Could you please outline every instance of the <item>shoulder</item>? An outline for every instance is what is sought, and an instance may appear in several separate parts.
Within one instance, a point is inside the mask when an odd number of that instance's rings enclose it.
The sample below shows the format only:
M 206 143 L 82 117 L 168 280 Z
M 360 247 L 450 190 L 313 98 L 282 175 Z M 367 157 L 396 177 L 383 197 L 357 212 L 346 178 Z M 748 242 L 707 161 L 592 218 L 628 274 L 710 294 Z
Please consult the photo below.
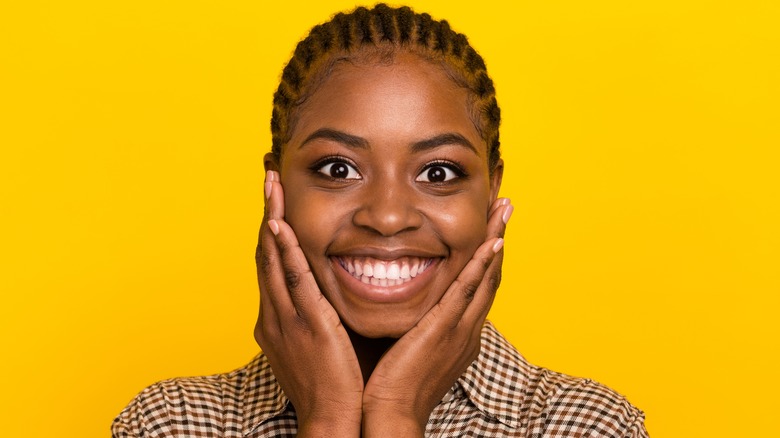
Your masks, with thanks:
M 544 436 L 599 436 L 622 437 L 646 437 L 644 426 L 644 413 L 633 405 L 623 396 L 611 389 L 593 380 L 574 377 L 535 366 L 534 376 L 527 389 L 530 395 L 529 429 L 538 432 Z
M 119 438 L 131 437 L 188 436 L 204 434 L 231 435 L 231 431 L 240 433 L 242 429 L 241 399 L 245 390 L 247 378 L 258 365 L 260 355 L 246 366 L 228 373 L 205 376 L 176 378 L 159 381 L 142 390 L 112 422 L 112 437 Z
M 574 377 L 530 364 L 492 325 L 486 325 L 482 339 L 488 341 L 487 353 L 493 356 L 493 376 L 507 376 L 492 391 L 497 394 L 503 393 L 507 395 L 504 406 L 515 405 L 511 412 L 517 426 L 528 430 L 528 436 L 541 437 L 599 436 L 616 437 L 647 437 L 644 427 L 644 413 L 633 405 L 623 396 L 608 387 L 590 379 Z

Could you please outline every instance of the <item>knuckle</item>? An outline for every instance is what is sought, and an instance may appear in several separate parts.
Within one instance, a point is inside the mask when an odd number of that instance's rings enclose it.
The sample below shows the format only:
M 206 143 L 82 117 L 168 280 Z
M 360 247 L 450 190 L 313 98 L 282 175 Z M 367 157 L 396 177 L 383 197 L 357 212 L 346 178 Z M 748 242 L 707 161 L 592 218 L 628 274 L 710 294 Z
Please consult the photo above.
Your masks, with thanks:
M 293 290 L 297 289 L 300 285 L 301 281 L 301 276 L 299 273 L 292 271 L 286 271 L 285 274 L 285 281 L 288 289 Z
M 493 259 L 492 257 L 488 256 L 484 256 L 479 258 L 479 261 L 481 266 L 483 270 L 487 270 L 491 264 Z
M 296 311 L 295 316 L 291 319 L 293 328 L 299 333 L 303 333 L 308 335 L 312 335 L 313 331 L 309 320 Z
M 435 304 L 428 312 L 430 316 L 433 320 L 437 319 L 441 317 L 442 313 L 445 309 L 445 308 L 440 301 L 439 303 Z M 424 319 L 420 321 L 421 323 L 426 319 Z
M 260 243 L 259 241 L 256 247 L 255 258 L 256 262 L 260 262 L 263 257 L 263 253 L 261 241 Z
M 476 294 L 478 290 L 479 285 L 475 283 L 471 282 L 464 282 L 461 289 L 463 294 L 468 301 L 472 300 Z
M 424 318 L 417 323 L 423 328 L 425 332 L 429 332 L 433 331 L 436 327 L 432 318 Z
M 502 276 L 501 270 L 500 269 L 488 277 L 488 286 L 490 291 L 492 292 L 496 291 L 499 287 L 501 282 Z
M 264 256 L 261 255 L 260 260 L 259 258 L 259 263 L 263 272 L 267 276 L 270 271 L 272 270 L 273 266 L 273 265 L 272 261 L 270 257 Z

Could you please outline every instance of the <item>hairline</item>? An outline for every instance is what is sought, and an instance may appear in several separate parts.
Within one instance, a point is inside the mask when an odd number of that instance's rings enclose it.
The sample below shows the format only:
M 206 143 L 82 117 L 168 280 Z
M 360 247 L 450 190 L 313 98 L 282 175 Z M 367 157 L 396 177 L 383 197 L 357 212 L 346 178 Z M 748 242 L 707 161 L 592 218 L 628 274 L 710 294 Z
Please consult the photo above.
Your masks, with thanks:
M 491 173 L 494 171 L 497 163 L 491 163 L 491 146 L 488 142 L 483 129 L 478 99 L 470 88 L 468 83 L 444 57 L 430 53 L 430 51 L 412 44 L 408 44 L 388 42 L 382 42 L 373 44 L 365 44 L 354 50 L 339 50 L 322 59 L 313 74 L 309 76 L 307 83 L 302 87 L 303 91 L 298 99 L 291 107 L 287 117 L 287 128 L 276 158 L 280 160 L 290 140 L 300 117 L 300 112 L 307 102 L 333 73 L 340 64 L 346 62 L 356 65 L 367 65 L 372 66 L 391 65 L 396 62 L 397 56 L 401 53 L 408 53 L 442 70 L 454 85 L 466 90 L 466 104 L 468 108 L 469 118 L 486 148 L 486 154 L 487 164 Z

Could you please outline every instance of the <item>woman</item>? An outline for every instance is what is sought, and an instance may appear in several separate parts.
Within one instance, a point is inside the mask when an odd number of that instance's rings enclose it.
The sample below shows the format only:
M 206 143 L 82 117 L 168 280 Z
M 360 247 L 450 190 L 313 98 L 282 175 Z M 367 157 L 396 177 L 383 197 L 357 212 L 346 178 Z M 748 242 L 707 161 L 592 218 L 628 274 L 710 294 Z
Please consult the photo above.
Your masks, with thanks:
M 312 29 L 286 67 L 274 99 L 272 152 L 266 155 L 265 212 L 257 255 L 261 307 L 254 335 L 263 352 L 252 363 L 229 374 L 161 382 L 145 390 L 119 415 L 112 428 L 115 436 L 525 436 L 646 436 L 641 412 L 616 393 L 592 381 L 573 378 L 529 365 L 485 319 L 500 281 L 504 230 L 513 211 L 508 199 L 497 198 L 503 170 L 498 135 L 500 116 L 493 85 L 482 59 L 463 36 L 427 15 L 379 4 L 372 9 L 359 8 Z

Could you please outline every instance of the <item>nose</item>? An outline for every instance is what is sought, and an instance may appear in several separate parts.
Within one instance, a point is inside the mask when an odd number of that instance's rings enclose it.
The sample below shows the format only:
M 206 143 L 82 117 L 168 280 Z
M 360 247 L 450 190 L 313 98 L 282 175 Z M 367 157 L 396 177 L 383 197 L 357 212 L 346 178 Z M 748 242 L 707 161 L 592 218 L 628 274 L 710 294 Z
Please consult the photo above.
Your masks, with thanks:
M 383 178 L 370 184 L 364 192 L 360 207 L 355 212 L 353 216 L 353 222 L 356 226 L 367 229 L 386 237 L 392 236 L 405 231 L 415 230 L 421 227 L 423 223 L 423 216 L 418 208 L 418 202 L 417 195 L 407 182 L 398 181 L 397 178 Z

